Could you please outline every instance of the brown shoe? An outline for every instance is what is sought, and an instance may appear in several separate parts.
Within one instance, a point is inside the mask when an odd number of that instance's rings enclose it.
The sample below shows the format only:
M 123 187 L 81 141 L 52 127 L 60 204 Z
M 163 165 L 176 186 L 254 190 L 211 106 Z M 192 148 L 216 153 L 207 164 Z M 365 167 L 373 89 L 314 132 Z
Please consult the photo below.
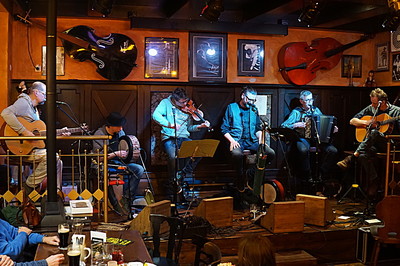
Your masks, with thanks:
M 337 162 L 337 166 L 341 168 L 343 170 L 345 170 L 349 168 L 350 167 L 353 156 L 354 155 L 350 155 L 346 157 L 344 157 L 346 158 L 341 161 Z

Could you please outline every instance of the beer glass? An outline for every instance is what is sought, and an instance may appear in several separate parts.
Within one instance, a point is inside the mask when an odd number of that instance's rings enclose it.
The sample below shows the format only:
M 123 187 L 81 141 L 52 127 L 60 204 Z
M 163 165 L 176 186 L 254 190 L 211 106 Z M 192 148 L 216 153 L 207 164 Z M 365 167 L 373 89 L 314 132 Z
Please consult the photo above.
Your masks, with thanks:
M 68 246 L 69 234 L 70 230 L 69 228 L 69 224 L 67 223 L 63 223 L 58 225 L 58 233 L 60 241 L 59 244 L 59 248 L 63 250 L 66 250 Z
M 72 245 L 72 244 L 68 246 L 68 251 L 67 253 L 69 262 L 69 266 L 80 266 L 80 264 L 81 250 L 79 245 Z
M 81 235 L 83 230 L 84 224 L 83 220 L 78 218 L 73 220 L 72 228 L 73 234 L 77 234 Z

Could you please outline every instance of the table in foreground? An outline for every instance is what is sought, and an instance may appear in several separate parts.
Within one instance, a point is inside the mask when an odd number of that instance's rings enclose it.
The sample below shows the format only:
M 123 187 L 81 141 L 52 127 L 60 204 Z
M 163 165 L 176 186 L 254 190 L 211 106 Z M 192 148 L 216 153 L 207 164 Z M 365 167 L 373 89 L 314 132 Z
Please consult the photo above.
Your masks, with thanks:
M 124 231 L 107 231 L 107 237 L 112 237 L 124 239 L 132 241 L 131 243 L 125 246 L 122 246 L 122 251 L 124 255 L 124 261 L 127 262 L 139 261 L 142 262 L 153 262 L 150 256 L 142 238 L 139 231 L 133 230 L 126 230 Z M 53 246 L 46 244 L 39 244 L 35 256 L 35 260 L 40 260 L 45 259 L 52 255 L 63 253 L 65 258 L 65 259 L 62 265 L 67 265 L 69 264 L 66 250 L 60 250 L 57 246 Z M 90 232 L 83 232 L 86 236 L 86 247 L 91 247 L 90 240 Z M 87 265 L 90 265 L 91 257 L 90 257 L 85 261 Z

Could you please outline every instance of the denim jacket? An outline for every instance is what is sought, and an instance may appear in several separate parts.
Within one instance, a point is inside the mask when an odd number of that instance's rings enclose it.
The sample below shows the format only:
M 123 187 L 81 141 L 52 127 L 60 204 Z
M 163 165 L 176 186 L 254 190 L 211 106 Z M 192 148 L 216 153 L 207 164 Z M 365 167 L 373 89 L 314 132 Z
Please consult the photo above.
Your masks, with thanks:
M 240 108 L 238 103 L 232 103 L 228 105 L 225 113 L 221 127 L 222 134 L 224 135 L 228 132 L 237 142 L 242 138 L 243 130 L 242 121 L 240 113 L 241 113 Z M 258 112 L 250 111 L 250 133 L 251 131 L 250 139 L 254 142 L 258 141 L 258 138 L 255 133 L 261 130 L 261 122 L 259 117 Z

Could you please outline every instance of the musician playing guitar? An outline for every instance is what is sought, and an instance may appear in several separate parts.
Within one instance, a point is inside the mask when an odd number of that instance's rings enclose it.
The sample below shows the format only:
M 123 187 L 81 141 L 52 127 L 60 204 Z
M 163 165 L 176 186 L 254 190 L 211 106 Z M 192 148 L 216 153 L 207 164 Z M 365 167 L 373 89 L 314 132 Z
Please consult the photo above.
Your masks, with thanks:
M 350 121 L 350 124 L 357 127 L 357 129 L 365 130 L 365 138 L 361 142 L 353 155 L 348 156 L 343 160 L 337 163 L 339 167 L 345 170 L 350 166 L 352 162 L 356 157 L 363 166 L 370 184 L 368 191 L 369 196 L 374 196 L 379 185 L 377 179 L 378 177 L 375 165 L 372 160 L 378 152 L 385 152 L 387 141 L 384 134 L 392 133 L 391 129 L 384 132 L 380 131 L 380 125 L 385 123 L 383 120 L 380 124 L 376 118 L 386 115 L 390 117 L 396 117 L 400 116 L 400 107 L 390 104 L 386 93 L 381 88 L 377 88 L 371 91 L 370 96 L 371 105 L 368 106 L 355 115 Z M 395 134 L 399 133 L 400 124 L 398 119 L 392 119 L 390 123 Z
M 324 160 L 319 164 L 322 178 L 328 178 L 327 175 L 333 171 L 335 166 L 337 151 L 336 147 L 329 143 L 318 143 L 318 137 L 315 130 L 312 130 L 312 127 L 315 127 L 315 117 L 323 115 L 318 107 L 313 106 L 314 99 L 313 98 L 313 94 L 309 90 L 305 90 L 300 93 L 299 98 L 301 106 L 294 108 L 289 115 L 286 121 L 284 121 L 280 127 L 294 129 L 298 134 L 299 140 L 292 145 L 296 154 L 294 158 L 295 164 L 296 176 L 304 182 L 312 183 L 320 180 L 320 177 L 312 175 L 310 159 L 310 147 L 314 147 L 318 146 L 320 150 L 324 153 Z M 337 132 L 337 128 L 335 125 L 333 132 Z
M 22 136 L 35 136 L 34 132 L 30 131 L 25 125 L 40 120 L 39 114 L 37 106 L 43 104 L 46 100 L 46 85 L 41 82 L 34 82 L 30 88 L 22 88 L 17 100 L 10 106 L 4 109 L 1 114 L 7 125 L 8 126 L 17 133 Z M 45 180 L 47 176 L 47 167 L 46 150 L 43 145 L 39 145 L 39 147 L 32 149 L 29 153 L 30 156 L 24 156 L 23 160 L 34 164 L 33 171 L 24 184 L 24 188 L 27 194 L 28 194 Z M 62 172 L 62 161 L 57 157 L 57 187 L 61 190 Z M 19 121 L 24 121 L 25 120 L 29 123 L 22 123 Z

